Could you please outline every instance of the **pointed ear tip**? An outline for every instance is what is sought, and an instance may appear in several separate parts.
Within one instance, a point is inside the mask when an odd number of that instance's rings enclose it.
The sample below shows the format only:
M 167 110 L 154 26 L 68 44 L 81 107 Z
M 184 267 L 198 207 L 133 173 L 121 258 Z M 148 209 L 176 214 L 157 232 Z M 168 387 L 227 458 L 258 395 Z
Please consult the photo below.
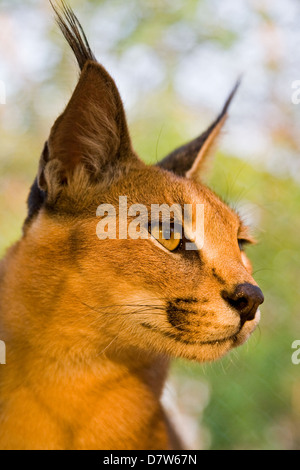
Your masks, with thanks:
M 83 84 L 88 82 L 92 85 L 95 84 L 98 80 L 101 81 L 107 90 L 111 93 L 121 101 L 121 98 L 119 90 L 115 80 L 107 69 L 100 63 L 95 59 L 88 59 L 85 63 L 80 73 L 80 80 Z
M 97 67 L 98 66 L 100 66 L 100 64 L 95 60 L 88 59 L 85 63 L 81 71 L 81 74 L 85 71 L 89 69 L 93 69 Z
M 242 83 L 243 77 L 241 74 L 237 79 L 233 88 L 232 92 L 233 98 L 239 89 Z
M 222 111 L 221 115 L 226 115 L 232 102 L 234 97 L 235 97 L 238 90 L 241 84 L 242 80 L 242 76 L 239 76 L 234 85 L 225 103 L 223 109 L 223 113 Z

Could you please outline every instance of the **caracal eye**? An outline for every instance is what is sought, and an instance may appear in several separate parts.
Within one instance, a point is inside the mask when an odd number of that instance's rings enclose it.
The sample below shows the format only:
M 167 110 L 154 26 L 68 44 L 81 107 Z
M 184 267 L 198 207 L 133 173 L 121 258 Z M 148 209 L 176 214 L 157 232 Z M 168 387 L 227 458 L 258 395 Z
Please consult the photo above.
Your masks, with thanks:
M 250 241 L 243 239 L 238 239 L 238 243 L 240 250 L 241 251 L 243 252 L 245 250 L 245 246 L 250 243 L 248 242 Z
M 155 224 L 154 226 L 150 225 L 149 230 L 152 236 L 163 246 L 170 251 L 174 251 L 178 248 L 182 241 L 181 234 L 179 230 L 174 228 L 174 224 L 170 223 L 170 230 L 164 230 L 161 224 Z

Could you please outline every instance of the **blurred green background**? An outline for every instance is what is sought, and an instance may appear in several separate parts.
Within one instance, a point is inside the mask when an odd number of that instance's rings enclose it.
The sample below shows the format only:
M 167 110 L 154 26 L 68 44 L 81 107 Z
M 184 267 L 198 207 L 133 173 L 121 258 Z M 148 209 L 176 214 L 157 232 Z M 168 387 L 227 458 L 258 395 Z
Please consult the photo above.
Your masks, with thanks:
M 247 250 L 254 266 L 255 277 L 265 295 L 260 326 L 248 343 L 215 364 L 201 365 L 174 361 L 167 394 L 180 410 L 184 432 L 199 449 L 300 449 L 300 366 L 292 363 L 292 342 L 300 338 L 300 155 L 300 105 L 292 104 L 293 82 L 300 79 L 300 5 L 298 0 L 246 0 L 242 2 L 231 0 L 106 0 L 71 0 L 71 4 L 82 22 L 95 54 L 117 81 L 125 104 L 136 150 L 146 162 L 156 162 L 171 150 L 203 131 L 220 109 L 226 96 L 239 75 L 243 74 L 242 86 L 232 107 L 226 129 L 207 177 L 208 184 L 233 205 L 253 228 L 260 244 Z M 0 255 L 14 241 L 20 237 L 28 189 L 36 174 L 38 159 L 53 122 L 68 101 L 78 76 L 75 61 L 53 20 L 52 12 L 47 0 L 0 0 L 0 83 L 5 86 L 5 103 L 0 105 L 0 139 Z

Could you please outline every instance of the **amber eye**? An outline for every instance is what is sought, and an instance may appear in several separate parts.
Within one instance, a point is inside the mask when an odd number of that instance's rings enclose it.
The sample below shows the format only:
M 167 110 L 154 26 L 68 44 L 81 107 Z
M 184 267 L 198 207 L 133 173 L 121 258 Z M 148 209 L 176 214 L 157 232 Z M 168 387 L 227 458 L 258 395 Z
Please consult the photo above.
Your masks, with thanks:
M 161 223 L 153 226 L 151 224 L 149 227 L 149 231 L 154 238 L 163 246 L 167 249 L 172 252 L 176 250 L 181 244 L 182 240 L 181 234 L 179 228 L 175 228 L 174 224 L 170 224 L 169 230 L 164 230 Z

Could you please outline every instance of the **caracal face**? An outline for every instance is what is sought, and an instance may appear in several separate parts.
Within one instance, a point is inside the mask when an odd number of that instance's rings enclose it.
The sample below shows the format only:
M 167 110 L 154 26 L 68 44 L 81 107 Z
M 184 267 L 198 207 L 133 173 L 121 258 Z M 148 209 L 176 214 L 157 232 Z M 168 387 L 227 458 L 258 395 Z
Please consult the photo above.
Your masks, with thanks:
M 259 322 L 260 315 L 258 307 L 264 298 L 251 275 L 251 265 L 244 252 L 244 244 L 252 241 L 249 232 L 238 215 L 205 186 L 156 167 L 147 168 L 130 171 L 126 177 L 111 187 L 108 193 L 100 192 L 89 207 L 95 215 L 73 220 L 69 228 L 54 214 L 43 212 L 32 225 L 32 230 L 38 224 L 37 234 L 44 233 L 51 244 L 51 232 L 56 240 L 61 226 L 62 237 L 67 241 L 61 243 L 62 249 L 71 244 L 70 256 L 77 260 L 71 265 L 80 275 L 80 283 L 73 287 L 80 293 L 80 301 L 94 312 L 93 336 L 105 347 L 102 336 L 105 330 L 107 346 L 113 341 L 111 348 L 141 347 L 152 351 L 201 361 L 214 360 L 246 341 Z M 95 231 L 100 218 L 96 216 L 98 201 L 112 204 L 116 209 L 118 227 L 120 215 L 118 211 L 119 196 L 126 195 L 128 208 L 134 204 L 141 204 L 147 208 L 150 220 L 152 203 L 183 206 L 187 203 L 194 208 L 199 204 L 203 209 L 203 245 L 198 249 L 188 250 L 185 232 L 189 233 L 189 227 L 184 227 L 182 239 L 176 251 L 169 251 L 154 237 L 149 234 L 148 239 L 111 239 L 99 240 Z M 244 287 L 236 295 L 240 285 Z M 134 218 L 129 216 L 128 224 Z

